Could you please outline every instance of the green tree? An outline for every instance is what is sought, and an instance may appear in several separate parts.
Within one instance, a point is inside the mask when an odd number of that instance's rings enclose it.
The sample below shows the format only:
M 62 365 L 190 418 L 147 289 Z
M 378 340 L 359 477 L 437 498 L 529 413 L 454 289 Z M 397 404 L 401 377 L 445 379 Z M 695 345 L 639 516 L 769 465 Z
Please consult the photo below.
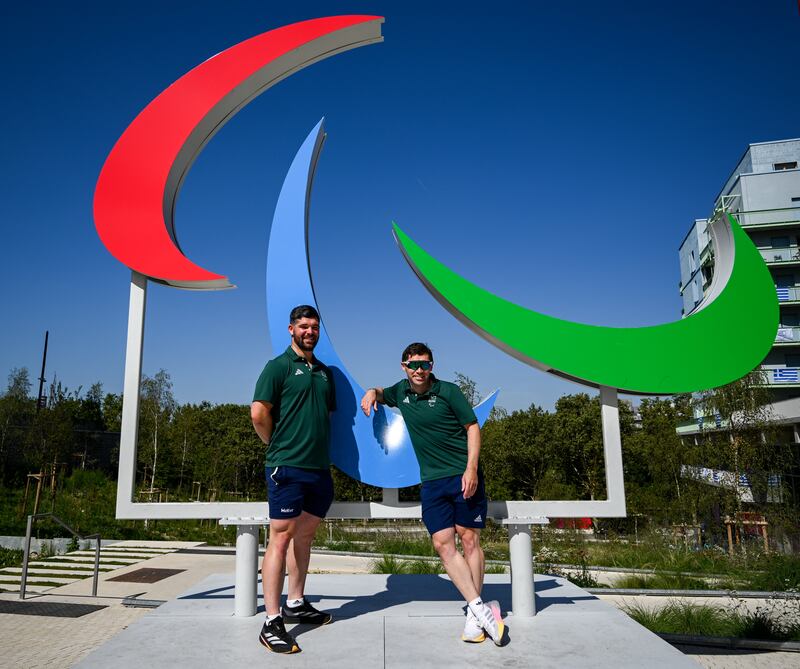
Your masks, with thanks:
M 481 396 L 477 389 L 477 385 L 474 380 L 460 372 L 456 372 L 454 382 L 460 389 L 471 406 L 477 405 L 481 400 Z
M 0 484 L 5 484 L 8 474 L 8 464 L 10 457 L 22 460 L 25 437 L 35 412 L 35 403 L 30 397 L 31 384 L 28 371 L 25 367 L 12 369 L 8 376 L 8 383 L 6 391 L 0 397 Z
M 121 428 L 122 400 L 122 395 L 108 393 L 103 397 L 102 404 L 102 409 L 103 425 L 105 430 L 111 432 L 120 432 Z
M 633 431 L 623 442 L 623 461 L 629 510 L 633 513 L 639 513 L 665 521 L 696 522 L 699 489 L 683 477 L 683 466 L 698 461 L 698 449 L 691 438 L 682 440 L 675 430 L 680 423 L 691 419 L 691 406 L 683 396 L 671 399 L 651 398 L 643 399 L 639 407 L 641 419 L 641 429 Z
M 566 480 L 574 485 L 581 497 L 592 499 L 604 498 L 605 492 L 605 471 L 599 398 L 590 398 L 586 392 L 562 397 L 557 400 L 553 424 L 553 439 L 559 444 L 560 463 L 566 475 Z
M 487 481 L 487 492 L 493 499 L 528 500 L 548 498 L 553 494 L 556 498 L 564 492 L 554 481 L 558 478 L 549 474 L 553 465 L 551 439 L 553 419 L 551 415 L 539 407 L 531 406 L 528 410 L 515 412 L 487 422 L 482 431 L 482 459 Z
M 781 502 L 781 495 L 769 489 L 768 479 L 775 474 L 786 476 L 797 465 L 791 441 L 780 437 L 781 431 L 773 413 L 770 394 L 767 388 L 763 372 L 756 370 L 736 382 L 702 393 L 697 402 L 699 412 L 708 417 L 715 417 L 720 423 L 720 429 L 706 430 L 699 441 L 703 447 L 701 457 L 704 465 L 731 472 L 733 484 L 714 488 L 707 493 L 714 496 L 722 511 L 740 523 L 745 502 L 738 484 L 745 476 L 753 495 L 753 502 L 748 503 L 747 510 L 758 511 L 772 516 L 774 521 L 796 526 L 796 508 L 791 507 L 788 494 Z
M 153 377 L 143 376 L 141 383 L 140 416 L 140 435 L 139 444 L 140 452 L 150 467 L 150 492 L 154 490 L 158 464 L 159 450 L 159 438 L 163 435 L 176 407 L 176 403 L 172 391 L 172 384 L 170 376 L 165 370 L 161 369 Z M 142 432 L 146 439 L 143 445 Z
M 5 396 L 11 398 L 23 401 L 30 398 L 31 384 L 29 377 L 29 370 L 25 367 L 20 368 L 15 368 L 11 370 L 8 376 L 8 384 Z

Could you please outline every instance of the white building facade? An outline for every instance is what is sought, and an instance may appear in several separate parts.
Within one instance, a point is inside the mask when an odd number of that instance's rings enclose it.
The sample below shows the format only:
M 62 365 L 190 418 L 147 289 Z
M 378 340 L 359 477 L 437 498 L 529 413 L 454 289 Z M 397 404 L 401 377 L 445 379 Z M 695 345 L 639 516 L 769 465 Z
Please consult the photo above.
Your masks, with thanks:
M 734 215 L 760 251 L 773 277 L 780 306 L 780 325 L 774 345 L 761 365 L 776 402 L 800 397 L 800 138 L 751 144 L 715 199 L 715 211 L 727 211 Z M 696 219 L 680 246 L 680 290 L 683 302 L 682 315 L 687 317 L 697 308 L 710 284 L 713 271 L 713 251 L 706 229 L 708 219 Z M 718 333 L 722 336 L 735 336 L 735 333 Z

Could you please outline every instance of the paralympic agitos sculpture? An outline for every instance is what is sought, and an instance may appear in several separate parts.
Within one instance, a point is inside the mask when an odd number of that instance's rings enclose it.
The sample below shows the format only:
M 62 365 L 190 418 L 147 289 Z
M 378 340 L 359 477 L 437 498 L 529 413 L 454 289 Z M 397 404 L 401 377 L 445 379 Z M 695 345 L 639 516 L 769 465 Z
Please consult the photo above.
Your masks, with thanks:
M 393 232 L 407 261 L 425 286 L 444 307 L 471 329 L 509 354 L 537 368 L 588 386 L 605 386 L 633 394 L 665 394 L 688 393 L 720 386 L 740 378 L 752 370 L 762 361 L 773 344 L 778 325 L 778 304 L 772 277 L 756 247 L 731 215 L 718 217 L 709 228 L 716 254 L 712 286 L 700 309 L 683 320 L 650 327 L 630 328 L 603 327 L 565 321 L 531 311 L 491 294 L 456 274 L 427 253 L 396 225 Z M 689 353 L 706 340 L 713 349 L 713 355 L 700 363 Z
M 380 16 L 336 16 L 296 23 L 254 37 L 215 55 L 173 83 L 138 115 L 113 147 L 99 176 L 94 199 L 95 228 L 108 251 L 133 271 L 121 447 L 118 504 L 132 500 L 146 281 L 187 289 L 212 290 L 233 287 L 226 277 L 193 264 L 180 250 L 174 226 L 174 206 L 184 177 L 207 141 L 241 108 L 276 82 L 314 62 L 352 48 L 382 41 Z M 616 390 L 645 394 L 667 394 L 705 389 L 732 381 L 757 366 L 771 346 L 777 327 L 777 300 L 768 270 L 750 240 L 733 220 L 721 219 L 710 228 L 717 252 L 714 284 L 702 310 L 682 321 L 646 328 L 606 328 L 562 321 L 513 305 L 469 283 L 430 256 L 395 225 L 395 234 L 404 256 L 427 289 L 453 314 L 477 333 L 515 357 L 538 368 L 602 390 L 603 406 L 616 421 Z M 277 329 L 283 332 L 288 307 L 301 302 L 315 303 L 311 276 L 293 289 L 282 284 L 277 249 L 301 260 L 306 252 L 307 203 L 311 181 L 324 134 L 320 124 L 306 139 L 287 176 L 273 223 L 268 260 L 268 308 L 274 343 Z M 395 416 L 381 412 L 366 424 L 352 401 L 334 419 L 333 461 L 345 472 L 365 482 L 386 487 L 403 487 L 418 481 L 404 428 Z M 324 330 L 318 350 L 321 359 L 335 366 L 338 397 L 360 397 L 360 389 L 341 364 Z M 617 481 L 614 514 L 624 513 L 618 428 L 610 429 L 604 412 L 604 438 L 608 431 Z M 690 346 L 713 336 L 716 354 L 712 363 L 699 366 L 686 353 Z M 523 324 L 508 332 L 499 328 L 510 317 Z M 720 328 L 736 331 L 736 337 L 714 337 Z M 485 417 L 494 399 L 493 395 L 478 413 Z M 588 506 L 575 513 L 589 514 Z
M 368 419 L 359 408 L 358 402 L 365 392 L 348 371 L 336 352 L 328 334 L 323 317 L 315 353 L 331 369 L 336 389 L 337 411 L 332 415 L 331 459 L 338 468 L 350 476 L 371 485 L 392 488 L 405 487 L 419 483 L 419 469 L 402 416 L 381 407 Z M 317 305 L 308 251 L 309 204 L 316 165 L 325 137 L 322 120 L 307 137 L 291 164 L 278 199 L 270 231 L 266 275 L 266 303 L 273 350 L 281 350 L 286 340 L 286 316 L 297 303 Z M 496 398 L 496 392 L 474 409 L 481 424 L 486 420 Z

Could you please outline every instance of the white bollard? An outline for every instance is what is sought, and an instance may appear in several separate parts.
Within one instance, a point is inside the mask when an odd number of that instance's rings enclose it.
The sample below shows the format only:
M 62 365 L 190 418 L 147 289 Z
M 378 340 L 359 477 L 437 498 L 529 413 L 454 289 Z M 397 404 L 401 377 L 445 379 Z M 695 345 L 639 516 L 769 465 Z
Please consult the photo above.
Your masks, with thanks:
M 251 617 L 256 615 L 257 607 L 258 538 L 258 525 L 237 525 L 236 553 L 235 562 L 235 608 L 234 615 L 238 617 Z
M 533 617 L 536 613 L 535 607 L 532 545 L 530 524 L 508 522 L 511 571 L 512 601 L 512 611 L 515 618 L 528 617 Z

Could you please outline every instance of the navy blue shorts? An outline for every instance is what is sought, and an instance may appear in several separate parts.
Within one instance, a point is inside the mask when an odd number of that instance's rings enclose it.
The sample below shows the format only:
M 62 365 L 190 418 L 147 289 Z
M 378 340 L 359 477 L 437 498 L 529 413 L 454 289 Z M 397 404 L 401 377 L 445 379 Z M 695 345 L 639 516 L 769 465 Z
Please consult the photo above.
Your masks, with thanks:
M 268 492 L 269 513 L 270 519 L 288 519 L 298 517 L 303 510 L 317 517 L 324 518 L 333 500 L 334 494 L 332 478 L 329 469 L 308 469 L 284 465 L 266 468 L 266 476 Z
M 422 519 L 431 535 L 440 530 L 453 527 L 457 525 L 469 528 L 484 528 L 488 506 L 485 492 L 483 475 L 479 471 L 477 488 L 473 496 L 465 500 L 461 492 L 462 476 L 458 475 L 422 482 L 421 489 Z

